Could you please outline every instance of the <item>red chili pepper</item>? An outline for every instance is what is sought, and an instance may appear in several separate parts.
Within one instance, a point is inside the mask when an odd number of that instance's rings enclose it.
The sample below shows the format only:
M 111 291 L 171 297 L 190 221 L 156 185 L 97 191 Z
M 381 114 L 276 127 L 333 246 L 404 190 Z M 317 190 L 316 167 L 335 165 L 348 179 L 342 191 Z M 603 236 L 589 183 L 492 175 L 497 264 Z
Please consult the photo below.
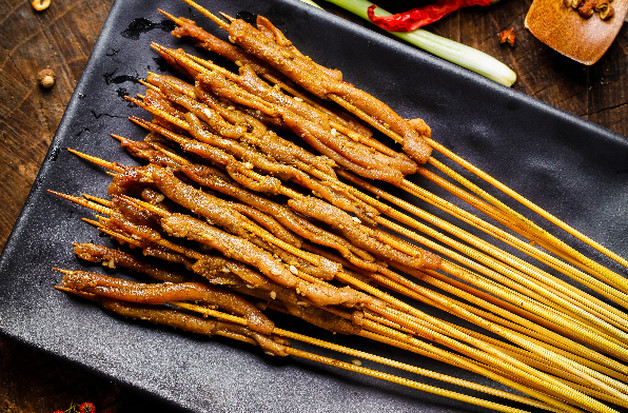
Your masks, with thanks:
M 503 44 L 508 43 L 513 48 L 515 44 L 515 40 L 516 36 L 514 32 L 514 27 L 512 27 L 509 29 L 504 30 L 499 33 L 499 40 L 500 44 Z
M 95 413 L 95 409 L 96 411 L 94 404 L 89 402 L 85 402 L 80 405 L 79 408 L 80 413 Z
M 473 6 L 477 5 L 482 6 L 487 6 L 492 4 L 499 0 L 437 0 L 435 3 L 413 9 L 403 12 L 388 16 L 375 16 L 374 11 L 377 6 L 373 3 L 367 10 L 369 20 L 384 30 L 391 31 L 408 32 L 419 28 L 440 19 L 446 15 L 461 8 Z

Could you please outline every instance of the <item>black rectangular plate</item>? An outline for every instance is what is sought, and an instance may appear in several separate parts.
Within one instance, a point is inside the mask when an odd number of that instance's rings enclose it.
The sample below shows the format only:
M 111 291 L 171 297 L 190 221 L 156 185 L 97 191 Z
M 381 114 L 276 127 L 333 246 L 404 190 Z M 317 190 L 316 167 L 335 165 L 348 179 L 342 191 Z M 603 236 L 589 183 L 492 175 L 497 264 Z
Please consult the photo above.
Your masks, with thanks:
M 119 0 L 114 5 L 65 114 L 27 202 L 0 259 L 0 331 L 6 335 L 124 383 L 140 388 L 186 409 L 199 412 L 322 411 L 352 412 L 459 411 L 466 408 L 456 402 L 295 360 L 279 360 L 264 356 L 256 349 L 226 341 L 194 337 L 110 317 L 92 305 L 54 290 L 61 276 L 51 267 L 82 268 L 72 252 L 71 242 L 107 242 L 79 218 L 88 212 L 47 193 L 47 188 L 71 194 L 105 194 L 109 180 L 103 171 L 69 154 L 67 147 L 127 164 L 131 160 L 108 134 L 112 133 L 141 140 L 143 132 L 126 119 L 130 115 L 147 116 L 121 97 L 144 92 L 137 80 L 149 71 L 161 72 L 163 63 L 149 46 L 152 40 L 176 48 L 190 45 L 169 35 L 169 25 L 156 8 L 197 20 L 215 34 L 220 31 L 182 2 Z M 388 103 L 405 117 L 423 117 L 432 128 L 434 138 L 616 252 L 628 257 L 628 139 L 553 108 L 414 49 L 296 1 L 214 0 L 204 3 L 211 11 L 235 14 L 243 10 L 268 16 L 303 52 L 323 64 L 341 69 L 346 79 Z M 464 377 L 469 373 L 351 338 L 343 342 Z

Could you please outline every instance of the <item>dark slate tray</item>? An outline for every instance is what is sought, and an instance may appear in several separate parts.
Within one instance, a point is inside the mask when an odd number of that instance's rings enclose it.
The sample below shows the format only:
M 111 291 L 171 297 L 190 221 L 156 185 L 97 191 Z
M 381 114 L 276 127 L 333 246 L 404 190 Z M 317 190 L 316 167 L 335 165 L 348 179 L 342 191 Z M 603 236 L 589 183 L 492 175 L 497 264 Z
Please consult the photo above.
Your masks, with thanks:
M 158 6 L 176 15 L 191 16 L 214 32 L 218 31 L 185 4 L 175 1 L 116 1 L 70 103 L 27 202 L 0 259 L 0 332 L 21 342 L 83 366 L 99 374 L 143 390 L 183 408 L 198 412 L 323 411 L 353 412 L 458 411 L 468 408 L 455 402 L 296 360 L 279 360 L 262 355 L 257 349 L 219 339 L 209 340 L 113 318 L 92 305 L 52 289 L 61 276 L 50 267 L 81 268 L 72 253 L 72 241 L 107 241 L 78 219 L 89 212 L 46 193 L 46 188 L 72 194 L 105 194 L 109 180 L 101 169 L 85 163 L 64 150 L 68 147 L 127 164 L 131 160 L 109 136 L 110 132 L 140 140 L 144 133 L 125 118 L 146 115 L 121 97 L 143 92 L 144 88 L 136 82 L 150 71 L 163 71 L 163 63 L 149 47 L 151 40 L 170 46 L 190 46 L 168 35 L 171 26 L 157 10 Z M 628 139 L 570 115 L 407 46 L 295 1 L 211 0 L 207 8 L 233 15 L 243 10 L 268 16 L 301 50 L 323 64 L 340 68 L 346 79 L 380 97 L 406 117 L 422 117 L 431 125 L 436 139 L 623 256 L 628 256 Z M 467 378 L 471 374 L 351 338 L 343 342 Z M 298 328 L 286 319 L 283 325 Z

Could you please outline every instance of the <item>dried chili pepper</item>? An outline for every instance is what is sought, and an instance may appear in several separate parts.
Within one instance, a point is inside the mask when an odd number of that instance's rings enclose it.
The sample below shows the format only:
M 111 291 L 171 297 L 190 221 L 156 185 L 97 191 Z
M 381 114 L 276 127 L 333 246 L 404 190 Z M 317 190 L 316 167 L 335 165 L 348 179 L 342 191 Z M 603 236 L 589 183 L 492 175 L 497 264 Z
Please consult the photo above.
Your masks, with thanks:
M 367 8 L 367 14 L 370 21 L 385 30 L 390 31 L 407 32 L 412 31 L 440 19 L 446 15 L 459 9 L 472 6 L 489 6 L 499 0 L 438 0 L 431 4 L 388 16 L 375 16 L 374 11 L 377 6 L 374 4 Z
M 80 413 L 95 413 L 95 409 L 96 411 L 94 404 L 89 402 L 85 402 L 80 405 L 79 408 Z
M 504 44 L 506 43 L 510 45 L 513 48 L 515 44 L 515 40 L 516 36 L 514 32 L 514 27 L 512 27 L 509 29 L 504 30 L 499 33 L 499 40 L 500 44 Z
M 80 404 L 80 405 L 74 402 L 71 402 L 70 407 L 65 410 L 56 410 L 52 413 L 96 413 L 96 409 L 94 404 L 90 402 L 84 402 Z M 104 412 L 107 413 L 112 413 L 110 412 Z

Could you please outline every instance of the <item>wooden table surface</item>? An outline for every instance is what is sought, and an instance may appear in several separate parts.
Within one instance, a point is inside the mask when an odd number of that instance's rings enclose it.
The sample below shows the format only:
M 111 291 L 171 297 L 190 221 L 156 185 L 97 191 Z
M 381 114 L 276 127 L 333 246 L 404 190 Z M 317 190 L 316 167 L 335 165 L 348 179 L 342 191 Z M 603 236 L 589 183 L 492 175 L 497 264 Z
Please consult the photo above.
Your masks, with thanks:
M 74 88 L 79 78 L 113 0 L 53 0 L 50 8 L 43 12 L 34 12 L 28 0 L 2 0 L 0 6 L 0 181 L 0 249 L 4 246 L 26 198 Z M 514 88 L 550 104 L 627 136 L 628 132 L 628 41 L 628 31 L 625 25 L 606 55 L 595 65 L 586 67 L 564 58 L 540 43 L 523 28 L 523 21 L 531 0 L 504 0 L 488 8 L 467 9 L 453 14 L 429 28 L 438 34 L 467 44 L 493 55 L 513 68 L 519 76 Z M 174 411 L 157 400 L 66 363 L 0 337 L 0 412 L 50 412 L 68 409 L 73 402 L 93 401 L 98 412 L 149 411 Z M 37 85 L 37 73 L 44 68 L 51 68 L 56 73 L 56 83 L 52 89 L 44 90 Z M 498 44 L 497 33 L 513 26 L 518 39 L 514 48 Z M 330 7 L 333 12 L 348 17 L 338 10 Z

